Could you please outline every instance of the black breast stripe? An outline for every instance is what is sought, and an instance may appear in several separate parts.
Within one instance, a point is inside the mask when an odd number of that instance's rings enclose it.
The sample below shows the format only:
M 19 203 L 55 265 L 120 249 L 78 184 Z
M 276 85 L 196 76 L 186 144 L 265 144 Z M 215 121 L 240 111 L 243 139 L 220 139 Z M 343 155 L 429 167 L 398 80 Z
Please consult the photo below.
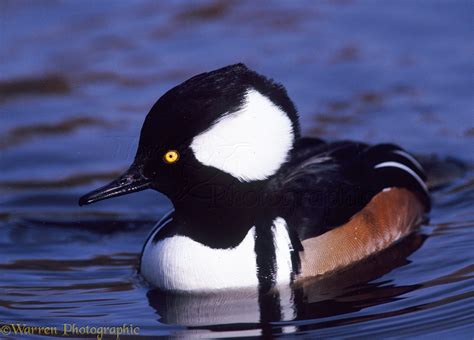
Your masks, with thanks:
M 290 238 L 291 245 L 293 250 L 291 253 L 292 270 L 290 278 L 290 282 L 293 283 L 297 275 L 300 273 L 301 269 L 301 265 L 300 252 L 303 251 L 303 247 L 297 233 L 294 229 L 289 227 L 288 222 L 286 227 Z

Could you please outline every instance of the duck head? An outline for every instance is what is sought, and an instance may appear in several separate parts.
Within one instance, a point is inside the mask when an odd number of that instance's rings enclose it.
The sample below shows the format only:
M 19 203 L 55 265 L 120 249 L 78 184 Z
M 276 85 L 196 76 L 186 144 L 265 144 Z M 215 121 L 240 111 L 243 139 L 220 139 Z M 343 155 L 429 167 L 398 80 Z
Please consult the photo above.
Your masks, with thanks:
M 137 152 L 133 163 L 125 173 L 110 183 L 81 197 L 78 204 L 82 205 L 151 188 L 165 194 L 175 203 L 181 198 L 188 196 L 206 196 L 213 187 L 233 185 L 238 187 L 251 186 L 265 181 L 275 174 L 289 158 L 295 141 L 299 136 L 299 129 L 297 112 L 284 87 L 260 75 L 240 63 L 195 76 L 166 92 L 153 106 L 147 116 L 142 128 Z

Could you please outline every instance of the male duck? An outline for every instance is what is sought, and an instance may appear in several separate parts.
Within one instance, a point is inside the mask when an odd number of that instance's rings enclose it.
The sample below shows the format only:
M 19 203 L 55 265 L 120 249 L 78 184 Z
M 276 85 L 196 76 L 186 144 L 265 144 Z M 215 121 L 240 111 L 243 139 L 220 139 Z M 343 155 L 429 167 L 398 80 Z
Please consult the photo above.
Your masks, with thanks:
M 164 290 L 179 291 L 212 291 L 218 289 L 254 287 L 266 290 L 278 285 L 287 285 L 342 268 L 383 250 L 410 233 L 422 220 L 431 206 L 423 168 L 414 157 L 399 147 L 391 144 L 368 145 L 360 142 L 342 141 L 328 143 L 319 139 L 301 137 L 297 112 L 284 87 L 260 75 L 240 63 L 195 76 L 170 90 L 157 101 L 147 116 L 142 128 L 137 154 L 131 167 L 115 181 L 82 197 L 81 205 L 150 188 L 161 192 L 170 198 L 175 209 L 158 223 L 146 242 L 141 255 L 140 273 L 151 284 Z

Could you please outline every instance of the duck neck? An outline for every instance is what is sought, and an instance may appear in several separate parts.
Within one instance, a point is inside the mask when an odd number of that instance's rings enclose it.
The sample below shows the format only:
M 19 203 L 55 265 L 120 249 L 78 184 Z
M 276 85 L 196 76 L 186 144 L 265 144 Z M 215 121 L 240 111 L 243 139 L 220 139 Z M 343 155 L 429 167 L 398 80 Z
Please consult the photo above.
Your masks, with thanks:
M 249 231 L 257 222 L 262 213 L 264 183 L 216 183 L 173 197 L 172 201 L 175 208 L 175 215 L 179 222 L 180 229 L 178 232 L 212 248 L 231 248 L 237 246 L 245 237 Z

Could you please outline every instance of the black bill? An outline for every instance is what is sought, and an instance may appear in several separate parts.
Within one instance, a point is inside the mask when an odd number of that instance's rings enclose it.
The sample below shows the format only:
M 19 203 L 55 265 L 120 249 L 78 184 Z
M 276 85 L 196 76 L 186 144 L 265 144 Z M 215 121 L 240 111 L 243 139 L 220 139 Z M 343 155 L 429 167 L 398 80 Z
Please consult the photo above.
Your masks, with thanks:
M 151 182 L 141 174 L 138 168 L 132 165 L 126 172 L 117 179 L 106 185 L 83 196 L 79 200 L 79 204 L 80 206 L 89 204 L 106 199 L 120 196 L 135 192 L 141 191 L 149 188 Z

